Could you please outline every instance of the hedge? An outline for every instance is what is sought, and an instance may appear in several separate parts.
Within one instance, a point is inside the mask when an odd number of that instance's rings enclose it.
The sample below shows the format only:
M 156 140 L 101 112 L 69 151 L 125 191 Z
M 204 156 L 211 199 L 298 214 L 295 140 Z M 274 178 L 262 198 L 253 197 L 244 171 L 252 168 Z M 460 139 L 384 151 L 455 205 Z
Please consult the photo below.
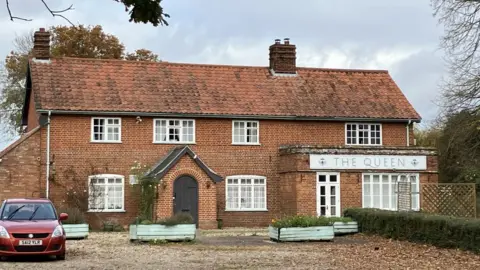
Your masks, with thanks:
M 480 253 L 480 219 L 473 219 L 461 218 L 416 212 L 401 212 L 373 209 L 352 208 L 344 210 L 344 216 L 351 218 L 358 222 L 359 231 L 368 234 L 377 234 L 384 237 L 420 243 L 425 243 L 444 248 L 457 248 Z
M 287 216 L 277 220 L 273 218 L 271 225 L 273 227 L 280 228 L 303 227 L 326 226 L 333 226 L 334 222 L 348 222 L 353 220 L 345 217 L 329 217 L 319 216 L 299 215 L 294 216 Z

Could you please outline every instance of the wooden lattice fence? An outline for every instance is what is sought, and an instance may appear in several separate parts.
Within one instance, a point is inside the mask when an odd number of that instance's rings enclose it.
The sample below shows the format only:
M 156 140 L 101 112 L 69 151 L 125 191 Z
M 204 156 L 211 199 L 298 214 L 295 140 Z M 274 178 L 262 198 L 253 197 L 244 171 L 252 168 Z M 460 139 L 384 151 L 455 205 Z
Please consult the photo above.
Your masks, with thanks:
M 463 183 L 430 183 L 426 184 L 422 184 L 420 192 L 421 202 L 421 207 L 422 211 L 444 215 L 462 217 L 476 217 L 476 189 L 475 184 Z

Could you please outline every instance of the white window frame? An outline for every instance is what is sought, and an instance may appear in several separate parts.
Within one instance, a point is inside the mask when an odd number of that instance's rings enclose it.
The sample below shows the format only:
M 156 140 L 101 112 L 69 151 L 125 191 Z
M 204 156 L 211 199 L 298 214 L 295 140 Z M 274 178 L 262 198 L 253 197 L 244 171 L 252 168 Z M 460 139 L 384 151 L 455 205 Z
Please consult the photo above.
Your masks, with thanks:
M 225 211 L 243 211 L 247 212 L 262 211 L 268 211 L 267 204 L 267 177 L 258 175 L 234 175 L 226 177 L 225 182 Z M 252 189 L 252 199 L 251 208 L 242 208 L 240 198 L 241 200 L 241 190 L 242 184 L 232 184 L 238 187 L 238 197 L 239 203 L 238 201 L 239 208 L 228 208 L 228 201 L 229 197 L 228 188 L 229 187 L 228 180 L 231 179 L 243 179 L 251 179 L 252 181 L 250 185 L 253 187 L 260 184 L 254 184 L 255 179 L 264 179 L 264 194 L 265 194 L 263 203 L 265 207 L 263 208 L 253 208 L 255 199 L 254 194 L 254 189 Z
M 317 216 L 321 216 L 321 212 L 320 206 L 321 208 L 320 193 L 320 187 L 325 186 L 327 190 L 330 186 L 335 186 L 337 191 L 336 194 L 336 202 L 335 208 L 336 206 L 336 212 L 335 216 L 339 217 L 342 215 L 341 196 L 341 185 L 340 172 L 330 172 L 324 171 L 326 172 L 317 172 L 316 177 L 316 204 Z M 319 176 L 322 175 L 326 177 L 326 182 L 319 182 Z M 330 176 L 337 176 L 337 182 L 330 182 Z M 328 199 L 326 195 L 325 200 L 331 201 L 331 197 L 330 190 L 325 193 L 330 195 Z M 331 208 L 331 202 L 325 205 L 329 205 Z M 328 214 L 327 217 L 332 217 L 332 215 Z M 330 211 L 329 207 L 326 211 Z
M 345 124 L 345 145 L 349 145 L 368 146 L 382 146 L 383 144 L 383 125 L 380 123 L 372 123 L 352 122 L 348 122 L 346 123 Z M 360 144 L 359 141 L 359 137 L 358 126 L 360 125 L 369 125 L 368 138 L 368 144 Z M 371 131 L 370 126 L 373 125 L 378 125 L 380 128 L 380 143 L 378 144 L 372 144 L 371 141 Z M 355 125 L 356 127 L 356 143 L 348 143 L 348 136 L 347 138 L 348 130 L 348 125 Z
M 260 122 L 257 120 L 232 120 L 232 144 L 235 145 L 260 145 Z M 235 123 L 237 122 L 243 122 L 245 125 L 245 133 L 246 133 L 247 127 L 246 129 L 247 122 L 255 122 L 257 125 L 257 142 L 235 142 L 234 137 Z M 248 134 L 245 134 L 244 135 L 246 141 L 247 135 Z
M 125 212 L 125 178 L 123 175 L 109 174 L 100 174 L 96 175 L 92 175 L 88 177 L 88 200 L 90 200 L 91 188 L 91 180 L 94 178 L 101 178 L 105 179 L 105 195 L 104 200 L 105 208 L 103 209 L 90 209 L 90 202 L 88 202 L 88 212 Z M 120 209 L 107 209 L 108 199 L 108 185 L 117 186 L 120 185 L 115 183 L 113 184 L 109 184 L 107 179 L 109 178 L 120 178 L 122 181 L 121 186 L 122 184 L 122 208 Z
M 195 119 L 174 118 L 154 118 L 153 121 L 153 143 L 156 144 L 195 144 L 196 140 L 196 123 Z M 185 121 L 193 121 L 193 141 L 157 141 L 156 138 L 156 133 L 157 121 L 162 121 L 162 120 L 166 121 L 167 125 L 166 130 L 168 132 L 169 121 L 181 121 L 181 126 L 184 120 Z M 183 127 L 182 125 L 181 127 L 179 133 L 179 138 L 183 140 Z M 166 136 L 168 140 L 169 134 L 168 133 L 167 132 Z
M 405 175 L 414 176 L 416 180 L 416 190 L 411 189 L 411 196 L 417 196 L 417 207 L 413 207 L 413 204 L 411 210 L 415 211 L 419 211 L 421 207 L 420 188 L 420 175 L 417 173 L 378 173 L 372 172 L 370 173 L 362 173 L 362 208 L 366 208 L 365 205 L 365 188 L 364 190 L 365 182 L 365 176 L 368 175 L 370 176 L 370 191 L 373 195 L 373 175 L 379 175 L 379 181 L 380 201 L 381 207 L 376 209 L 395 211 L 398 209 L 398 203 L 396 203 L 396 207 L 389 207 L 390 208 L 383 207 L 383 200 L 382 196 L 383 194 L 382 183 L 382 179 L 383 175 L 387 175 L 389 180 L 389 193 L 391 193 L 394 186 L 392 183 L 392 176 L 397 175 L 397 183 L 401 175 Z M 371 208 L 376 208 L 373 205 L 373 196 L 371 202 Z M 390 206 L 391 206 L 391 198 L 389 198 Z M 394 189 L 394 194 L 398 195 Z M 398 201 L 398 197 L 397 198 Z
M 92 117 L 91 120 L 91 140 L 89 140 L 93 143 L 121 143 L 122 141 L 122 119 L 119 117 Z M 107 140 L 106 138 L 108 137 L 106 132 L 108 123 L 108 120 L 113 120 L 119 120 L 119 125 L 118 123 L 119 129 L 119 140 Z M 95 140 L 94 135 L 94 120 L 104 120 L 105 123 L 104 130 L 105 131 L 103 140 Z

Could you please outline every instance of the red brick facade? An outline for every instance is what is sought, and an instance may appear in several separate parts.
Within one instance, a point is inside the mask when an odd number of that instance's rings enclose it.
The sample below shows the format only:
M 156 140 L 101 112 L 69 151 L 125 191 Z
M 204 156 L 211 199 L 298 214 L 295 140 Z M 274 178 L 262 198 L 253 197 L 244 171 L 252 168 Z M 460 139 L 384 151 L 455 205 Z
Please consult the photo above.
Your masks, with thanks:
M 184 174 L 192 176 L 199 182 L 199 225 L 204 228 L 216 227 L 217 219 L 222 219 L 224 226 L 263 226 L 268 224 L 272 218 L 286 214 L 305 213 L 314 214 L 316 210 L 315 183 L 315 172 L 308 169 L 308 155 L 292 155 L 280 156 L 279 146 L 291 144 L 302 145 L 340 146 L 345 145 L 345 122 L 336 122 L 265 120 L 259 120 L 260 145 L 232 145 L 232 119 L 195 119 L 196 133 L 196 143 L 190 146 L 208 166 L 224 178 L 233 175 L 258 175 L 267 177 L 267 211 L 225 211 L 225 181 L 215 184 L 192 160 L 189 156 L 184 156 L 164 177 L 165 187 L 159 188 L 159 195 L 156 210 L 157 217 L 165 217 L 172 214 L 172 193 L 174 180 Z M 94 220 L 114 218 L 123 224 L 131 223 L 138 214 L 138 190 L 127 182 L 132 164 L 137 161 L 151 166 L 164 156 L 175 144 L 153 144 L 153 118 L 143 117 L 141 122 L 137 123 L 135 117 L 122 117 L 122 128 L 121 143 L 91 143 L 91 116 L 81 116 L 51 115 L 51 143 L 52 179 L 49 197 L 60 207 L 66 199 L 66 191 L 57 184 L 70 185 L 65 172 L 72 168 L 77 174 L 77 181 L 87 181 L 89 175 L 96 173 L 125 175 L 125 213 L 98 213 L 90 214 L 92 224 L 101 224 Z M 21 150 L 36 153 L 35 172 L 30 174 L 23 182 L 18 182 L 19 174 L 15 178 L 18 183 L 44 192 L 45 187 L 46 128 L 42 128 L 37 135 L 24 142 L 8 155 Z M 341 172 L 341 188 L 342 208 L 350 206 L 361 206 L 361 172 Z M 407 138 L 405 123 L 382 123 L 383 147 L 405 147 Z M 429 158 L 429 170 L 433 171 L 433 176 L 425 173 L 420 177 L 424 182 L 427 178 L 436 179 L 436 170 L 435 157 Z M 29 195 L 23 189 L 15 192 L 3 193 L 4 197 L 24 196 Z M 17 163 L 2 161 L 0 168 L 4 171 L 8 168 L 17 167 Z M 7 178 L 4 172 L 0 179 L 4 183 Z M 40 133 L 42 133 L 41 152 L 39 148 Z M 30 140 L 37 144 L 31 145 Z

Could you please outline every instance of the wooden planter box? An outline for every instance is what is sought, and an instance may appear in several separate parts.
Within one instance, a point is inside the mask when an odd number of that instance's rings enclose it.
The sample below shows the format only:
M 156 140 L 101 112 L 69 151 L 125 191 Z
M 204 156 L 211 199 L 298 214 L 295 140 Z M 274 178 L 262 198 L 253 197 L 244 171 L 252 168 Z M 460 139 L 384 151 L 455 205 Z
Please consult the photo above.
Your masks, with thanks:
M 194 240 L 196 236 L 196 224 L 183 224 L 171 226 L 160 225 L 158 224 L 144 225 L 138 224 L 140 225 L 130 225 L 129 232 L 130 230 L 130 240 L 139 240 L 141 241 L 158 240 L 177 241 Z
M 270 239 L 277 241 L 311 241 L 326 240 L 331 241 L 334 237 L 334 227 L 332 226 L 303 227 L 281 228 L 276 228 L 269 225 L 269 235 Z
M 337 234 L 342 234 L 357 233 L 358 231 L 358 223 L 355 221 L 351 221 L 353 222 L 334 222 L 334 233 Z
M 62 224 L 63 227 L 65 231 L 66 237 L 66 239 L 83 239 L 88 237 L 89 231 L 89 225 L 87 224 Z

